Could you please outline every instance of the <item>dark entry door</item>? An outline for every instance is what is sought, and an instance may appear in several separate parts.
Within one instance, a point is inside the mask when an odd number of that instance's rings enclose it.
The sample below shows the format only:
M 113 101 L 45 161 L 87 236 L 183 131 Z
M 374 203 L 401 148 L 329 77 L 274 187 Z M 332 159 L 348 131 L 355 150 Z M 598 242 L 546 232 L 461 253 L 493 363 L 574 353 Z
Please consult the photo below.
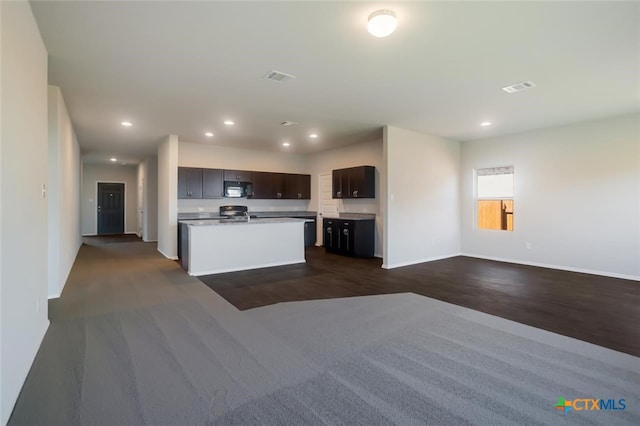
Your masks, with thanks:
M 98 183 L 98 193 L 97 198 L 98 202 L 97 209 L 97 219 L 98 235 L 113 234 L 124 234 L 124 201 L 125 189 L 123 183 Z

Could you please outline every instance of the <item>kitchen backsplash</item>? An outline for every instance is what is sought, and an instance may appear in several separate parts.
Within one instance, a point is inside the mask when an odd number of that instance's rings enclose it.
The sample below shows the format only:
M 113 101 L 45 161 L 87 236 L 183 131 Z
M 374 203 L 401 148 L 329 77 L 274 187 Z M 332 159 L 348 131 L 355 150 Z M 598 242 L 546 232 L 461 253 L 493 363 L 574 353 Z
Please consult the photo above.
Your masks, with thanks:
M 224 198 L 222 199 L 212 199 L 208 200 L 204 199 L 184 199 L 178 200 L 178 213 L 201 212 L 218 212 L 221 205 L 243 205 L 247 206 L 249 211 L 309 211 L 310 200 L 255 200 L 243 198 Z
M 178 200 L 178 213 L 205 212 L 218 212 L 220 206 L 225 205 L 246 205 L 250 211 L 302 211 L 317 210 L 316 203 L 313 203 L 309 200 L 255 200 L 244 198 L 225 198 L 221 199 L 182 199 Z M 379 207 L 377 199 L 344 199 L 338 201 L 337 208 L 337 212 L 364 213 L 379 214 Z
M 377 199 L 344 199 L 339 201 L 338 206 L 338 212 L 360 213 L 364 213 L 379 214 L 379 205 Z

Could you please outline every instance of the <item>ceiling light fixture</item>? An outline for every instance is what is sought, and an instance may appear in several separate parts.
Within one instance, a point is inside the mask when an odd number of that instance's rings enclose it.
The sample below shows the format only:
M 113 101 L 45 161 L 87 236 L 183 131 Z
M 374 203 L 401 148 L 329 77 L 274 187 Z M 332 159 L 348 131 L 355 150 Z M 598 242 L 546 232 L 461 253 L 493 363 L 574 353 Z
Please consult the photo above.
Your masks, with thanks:
M 117 158 L 113 157 L 111 158 L 110 159 L 111 162 L 116 162 L 117 160 Z
M 367 29 L 370 34 L 376 37 L 385 37 L 394 32 L 397 27 L 397 19 L 395 13 L 390 10 L 382 9 L 374 12 L 369 15 L 368 20 Z
M 234 125 L 235 124 L 234 121 L 230 120 L 225 120 L 224 123 L 225 125 L 230 126 Z
M 490 122 L 487 121 L 480 123 L 480 126 L 487 127 L 487 126 L 491 126 L 493 124 Z
M 212 137 L 215 135 L 211 132 L 206 132 L 205 135 L 207 137 Z
M 285 142 L 281 144 L 285 147 L 289 147 L 290 145 L 290 143 L 286 142 Z
M 125 121 L 121 122 L 121 125 L 125 127 L 131 127 L 132 125 L 132 123 L 128 121 Z
M 311 138 L 318 138 L 318 135 L 314 133 L 313 133 L 308 136 Z
M 532 88 L 536 86 L 536 84 L 531 81 L 527 81 L 519 83 L 510 86 L 504 87 L 501 89 L 504 91 L 511 94 L 511 93 L 515 93 L 523 90 Z

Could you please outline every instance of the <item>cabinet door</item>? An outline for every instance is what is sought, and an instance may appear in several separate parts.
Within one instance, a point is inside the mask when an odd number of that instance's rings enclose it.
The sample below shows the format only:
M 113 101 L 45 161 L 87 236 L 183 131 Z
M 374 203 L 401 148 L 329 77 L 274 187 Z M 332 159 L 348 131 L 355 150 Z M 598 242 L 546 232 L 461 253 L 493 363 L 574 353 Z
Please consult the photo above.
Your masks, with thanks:
M 231 181 L 248 182 L 252 182 L 252 171 L 228 170 L 224 170 L 224 181 Z
M 203 169 L 198 168 L 178 167 L 178 198 L 191 198 L 198 199 L 202 198 L 203 173 Z
M 200 199 L 202 198 L 203 188 L 203 169 L 197 168 L 190 168 L 188 174 L 188 180 L 189 198 Z
M 178 167 L 178 182 L 177 191 L 178 199 L 184 199 L 189 198 L 188 181 L 188 169 L 183 167 Z
M 347 178 L 345 169 L 337 169 L 332 171 L 332 198 L 344 198 L 348 189 L 346 183 L 346 178 Z
M 281 199 L 285 198 L 285 173 L 271 173 L 271 198 L 276 199 Z
M 354 250 L 354 227 L 351 221 L 340 221 L 339 228 L 339 234 L 338 243 L 340 252 L 347 254 L 353 254 Z
M 256 199 L 269 199 L 270 197 L 271 173 L 265 172 L 252 172 L 252 193 L 251 198 Z
M 296 174 L 285 174 L 285 191 L 284 198 L 291 199 L 310 199 L 310 175 Z
M 338 240 L 337 229 L 334 225 L 334 220 L 330 219 L 323 219 L 323 245 L 327 251 L 338 251 Z
M 371 166 L 361 166 L 348 169 L 349 179 L 349 185 L 348 198 L 375 198 L 375 167 Z
M 224 192 L 223 171 L 218 169 L 203 169 L 203 198 L 208 199 L 212 199 L 223 198 Z

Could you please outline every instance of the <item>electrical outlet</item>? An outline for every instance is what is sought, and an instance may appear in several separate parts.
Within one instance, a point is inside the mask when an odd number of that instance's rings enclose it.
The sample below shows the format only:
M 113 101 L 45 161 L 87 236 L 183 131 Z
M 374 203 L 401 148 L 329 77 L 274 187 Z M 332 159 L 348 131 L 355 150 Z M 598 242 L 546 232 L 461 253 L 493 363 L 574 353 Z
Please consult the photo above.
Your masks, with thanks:
M 525 244 L 524 244 L 526 249 L 531 250 L 532 248 L 532 244 L 529 242 L 525 242 Z
M 200 207 L 198 207 L 198 212 L 203 212 L 204 210 L 204 208 Z

